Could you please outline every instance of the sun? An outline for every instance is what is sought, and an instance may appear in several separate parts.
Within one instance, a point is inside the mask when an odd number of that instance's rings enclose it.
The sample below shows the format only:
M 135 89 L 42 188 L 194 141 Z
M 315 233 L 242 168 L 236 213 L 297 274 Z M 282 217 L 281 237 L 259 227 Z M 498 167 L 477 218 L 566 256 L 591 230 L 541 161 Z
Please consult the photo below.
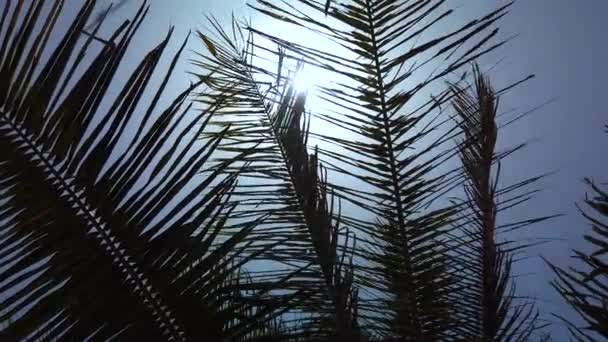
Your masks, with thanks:
M 301 92 L 311 92 L 314 88 L 328 86 L 332 83 L 332 78 L 331 73 L 318 67 L 307 65 L 298 70 L 293 77 L 293 83 L 296 91 Z
M 303 68 L 296 73 L 293 79 L 294 88 L 298 93 L 307 92 L 312 89 L 320 83 L 317 77 L 315 77 L 316 72 L 312 72 L 312 68 Z

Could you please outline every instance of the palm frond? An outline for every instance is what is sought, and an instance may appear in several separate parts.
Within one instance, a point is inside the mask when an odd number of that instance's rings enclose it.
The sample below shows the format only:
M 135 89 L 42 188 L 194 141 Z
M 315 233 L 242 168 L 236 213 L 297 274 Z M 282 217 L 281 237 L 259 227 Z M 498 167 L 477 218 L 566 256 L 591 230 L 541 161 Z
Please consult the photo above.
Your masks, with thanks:
M 97 2 L 87 0 L 73 19 L 64 35 L 50 39 L 64 5 L 64 1 L 31 1 L 3 2 L 0 30 L 4 35 L 0 41 L 0 267 L 1 321 L 12 320 L 0 333 L 2 340 L 39 339 L 49 337 L 71 340 L 144 339 L 184 340 L 205 335 L 210 340 L 245 339 L 274 317 L 271 304 L 256 287 L 246 295 L 233 277 L 241 266 L 263 251 L 245 252 L 247 236 L 257 222 L 226 227 L 227 216 L 236 209 L 229 198 L 236 184 L 236 173 L 224 175 L 228 162 L 211 167 L 210 156 L 220 143 L 221 134 L 200 144 L 194 143 L 204 131 L 216 106 L 211 106 L 194 114 L 187 102 L 188 94 L 202 83 L 191 84 L 162 110 L 156 108 L 186 40 L 179 50 L 158 89 L 150 89 L 151 76 L 156 73 L 171 34 L 144 56 L 117 93 L 109 91 L 126 51 L 147 11 L 146 3 L 142 4 L 133 20 L 124 22 L 109 38 L 97 37 L 102 20 L 95 24 L 92 32 L 84 32 Z M 130 130 L 131 124 L 138 128 L 134 135 Z
M 468 340 L 495 341 L 528 340 L 533 332 L 541 327 L 537 323 L 538 315 L 534 310 L 532 303 L 516 303 L 512 272 L 513 256 L 525 247 L 509 240 L 505 241 L 497 240 L 500 227 L 497 221 L 498 213 L 508 207 L 513 207 L 513 202 L 524 203 L 528 198 L 528 193 L 512 195 L 518 190 L 539 180 L 535 178 L 502 189 L 498 188 L 501 160 L 512 152 L 496 153 L 496 146 L 498 131 L 497 116 L 499 99 L 486 76 L 484 76 L 476 64 L 473 68 L 474 83 L 470 89 L 457 85 L 452 85 L 453 103 L 464 138 L 460 144 L 459 153 L 463 165 L 466 182 L 464 188 L 466 197 L 459 212 L 460 220 L 456 240 L 460 244 L 455 263 L 459 268 L 455 273 L 463 276 L 458 281 L 462 289 L 453 293 L 458 307 L 457 313 L 461 321 L 457 329 L 460 335 Z M 549 217 L 544 217 L 517 223 L 517 228 L 522 228 L 533 223 L 541 222 Z
M 587 210 L 579 207 L 579 211 L 592 227 L 592 232 L 585 234 L 585 239 L 593 248 L 591 252 L 574 251 L 574 258 L 583 263 L 585 269 L 575 268 L 564 269 L 546 261 L 556 274 L 557 279 L 551 283 L 557 291 L 580 316 L 587 325 L 583 326 L 577 326 L 565 320 L 572 337 L 579 341 L 594 341 L 599 337 L 608 338 L 608 266 L 605 260 L 606 253 L 608 253 L 608 226 L 602 219 L 608 215 L 608 194 L 591 180 L 586 178 L 586 182 L 592 191 L 593 197 L 585 199 Z
M 219 147 L 221 151 L 246 156 L 240 160 L 245 166 L 241 174 L 246 183 L 249 176 L 252 180 L 247 185 L 237 189 L 235 194 L 250 202 L 252 207 L 242 208 L 242 214 L 249 216 L 271 210 L 272 214 L 259 230 L 260 234 L 284 237 L 289 243 L 273 251 L 277 260 L 309 265 L 320 274 L 308 280 L 312 283 L 309 289 L 317 288 L 318 293 L 308 297 L 305 310 L 322 316 L 314 317 L 307 330 L 341 340 L 351 340 L 357 335 L 356 308 L 356 292 L 352 287 L 351 261 L 347 257 L 349 232 L 340 227 L 340 213 L 335 211 L 334 197 L 328 189 L 322 167 L 318 161 L 318 152 L 308 152 L 309 116 L 305 109 L 306 93 L 297 91 L 288 73 L 293 71 L 283 67 L 282 62 L 283 55 L 279 54 L 277 72 L 264 71 L 251 64 L 250 60 L 254 54 L 251 34 L 246 41 L 238 23 L 233 22 L 233 32 L 229 33 L 222 29 L 214 18 L 209 20 L 215 31 L 208 33 L 198 32 L 208 52 L 200 55 L 200 60 L 193 62 L 204 71 L 199 77 L 204 78 L 212 91 L 200 94 L 199 101 L 212 102 L 220 98 L 224 100 L 224 107 L 215 113 L 212 123 L 222 127 L 230 125 L 225 133 L 227 142 Z M 268 84 L 259 80 L 257 72 L 263 72 L 276 82 Z M 338 240 L 346 236 L 346 247 Z

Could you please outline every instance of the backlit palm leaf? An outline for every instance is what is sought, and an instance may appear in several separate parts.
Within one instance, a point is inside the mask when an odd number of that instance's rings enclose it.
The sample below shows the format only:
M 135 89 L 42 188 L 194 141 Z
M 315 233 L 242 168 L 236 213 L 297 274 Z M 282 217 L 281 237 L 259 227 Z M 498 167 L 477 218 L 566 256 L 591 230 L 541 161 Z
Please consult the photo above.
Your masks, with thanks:
M 310 264 L 311 277 L 307 281 L 311 283 L 305 287 L 308 293 L 302 311 L 313 314 L 312 321 L 304 325 L 310 337 L 332 336 L 338 340 L 353 339 L 357 334 L 356 311 L 356 294 L 351 287 L 352 277 L 350 262 L 340 247 L 340 236 L 348 236 L 348 231 L 340 232 L 339 212 L 334 213 L 334 196 L 328 191 L 316 153 L 310 153 L 307 148 L 308 134 L 308 116 L 305 110 L 306 94 L 297 92 L 291 80 L 281 74 L 285 70 L 279 61 L 278 72 L 264 71 L 276 84 L 266 84 L 256 79 L 259 70 L 249 62 L 254 54 L 251 41 L 245 41 L 237 23 L 233 23 L 233 32 L 229 33 L 221 29 L 216 19 L 210 19 L 216 38 L 209 33 L 198 32 L 209 54 L 202 54 L 195 64 L 203 69 L 201 76 L 213 91 L 201 94 L 199 101 L 209 103 L 222 99 L 224 107 L 215 112 L 211 123 L 220 127 L 231 126 L 221 133 L 227 137 L 218 150 L 247 156 L 241 160 L 245 166 L 241 169 L 242 181 L 235 191 L 236 196 L 252 206 L 241 209 L 237 214 L 247 219 L 268 211 L 273 212 L 261 227 L 251 234 L 255 237 L 271 236 L 285 238 L 288 242 L 272 251 L 276 261 L 302 265 Z

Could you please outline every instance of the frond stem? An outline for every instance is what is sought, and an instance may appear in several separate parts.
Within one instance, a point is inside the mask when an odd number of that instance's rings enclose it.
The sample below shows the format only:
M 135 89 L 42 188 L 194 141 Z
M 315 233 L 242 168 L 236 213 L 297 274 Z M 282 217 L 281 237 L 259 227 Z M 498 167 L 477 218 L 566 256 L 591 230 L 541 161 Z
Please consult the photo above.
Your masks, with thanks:
M 183 341 L 181 329 L 176 323 L 167 307 L 160 302 L 160 295 L 151 289 L 150 281 L 143 276 L 143 272 L 138 270 L 135 262 L 132 257 L 126 254 L 124 249 L 120 247 L 119 242 L 113 240 L 111 234 L 104 226 L 102 219 L 93 215 L 93 211 L 84 198 L 80 195 L 76 185 L 68 183 L 63 175 L 55 168 L 54 164 L 43 152 L 36 143 L 29 138 L 24 128 L 20 127 L 9 118 L 3 110 L 0 110 L 0 124 L 7 124 L 13 131 L 17 133 L 18 139 L 25 143 L 28 147 L 42 163 L 44 167 L 56 181 L 50 181 L 49 184 L 57 184 L 58 192 L 68 194 L 67 202 L 69 202 L 70 206 L 75 205 L 78 212 L 81 212 L 88 224 L 90 224 L 95 232 L 99 233 L 101 240 L 101 246 L 105 245 L 105 250 L 117 265 L 126 271 L 127 280 L 132 280 L 135 284 L 135 291 L 139 290 L 143 295 L 143 304 L 151 310 L 152 317 L 159 321 L 162 327 L 164 326 L 168 328 L 166 332 L 173 341 Z
M 328 288 L 329 296 L 332 302 L 337 322 L 338 330 L 349 329 L 349 315 L 345 312 L 345 302 L 340 299 L 345 296 L 341 296 L 332 281 L 335 276 L 332 271 L 332 267 L 327 265 L 324 259 L 329 259 L 322 256 L 323 252 L 325 246 L 318 246 L 323 243 L 316 242 L 311 233 L 311 239 L 320 265 L 324 280 Z M 273 121 L 272 115 L 268 107 L 263 102 L 264 113 L 272 131 L 272 138 L 279 148 L 283 160 L 289 176 L 290 183 L 294 188 L 298 205 L 304 221 L 309 231 L 313 231 L 313 224 L 305 213 L 307 212 L 307 205 L 299 194 L 302 191 L 298 191 L 296 177 L 293 172 L 289 162 L 288 153 L 280 138 L 280 133 Z M 256 88 L 256 92 L 261 99 L 265 98 L 256 83 L 254 77 L 248 68 L 245 69 L 246 77 L 252 81 Z M 244 62 L 246 66 L 248 62 Z M 320 210 L 315 208 L 314 210 Z
M 381 69 L 381 65 L 373 15 L 372 11 L 373 5 L 371 0 L 366 0 L 366 8 L 372 48 L 373 59 L 376 77 L 376 84 L 380 97 L 381 112 L 383 121 L 386 145 L 386 149 L 389 159 L 391 178 L 393 189 L 394 205 L 398 221 L 398 226 L 403 237 L 403 250 L 405 262 L 405 266 L 408 277 L 412 275 L 412 270 L 410 260 L 407 231 L 405 225 L 405 217 L 403 211 L 403 205 L 401 197 L 399 182 L 399 173 L 396 166 L 397 162 L 393 148 L 393 142 L 390 127 L 390 121 L 386 101 L 386 94 Z M 413 323 L 415 327 L 415 340 L 420 340 L 423 336 L 422 328 L 418 318 L 418 308 L 415 291 L 413 284 L 408 284 L 408 294 L 412 312 Z

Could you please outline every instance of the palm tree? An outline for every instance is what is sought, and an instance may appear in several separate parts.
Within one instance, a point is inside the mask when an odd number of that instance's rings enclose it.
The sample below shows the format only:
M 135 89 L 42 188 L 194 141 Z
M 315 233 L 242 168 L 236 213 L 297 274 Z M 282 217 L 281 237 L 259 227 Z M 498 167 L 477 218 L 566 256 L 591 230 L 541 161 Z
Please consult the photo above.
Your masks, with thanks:
M 599 337 L 608 338 L 608 269 L 605 258 L 608 244 L 608 227 L 604 220 L 608 213 L 608 194 L 589 178 L 585 180 L 592 191 L 593 197 L 585 199 L 586 209 L 579 207 L 580 214 L 592 225 L 592 231 L 584 235 L 585 240 L 590 243 L 593 248 L 592 252 L 585 252 L 574 250 L 574 258 L 583 263 L 584 268 L 576 268 L 564 269 L 548 261 L 547 262 L 558 278 L 551 284 L 564 299 L 580 316 L 587 326 L 577 326 L 558 315 L 567 324 L 572 338 L 578 341 L 596 341 Z
M 341 222 L 354 234 L 357 248 L 352 252 L 346 245 L 341 248 L 359 261 L 354 264 L 353 292 L 358 291 L 356 323 L 366 334 L 382 340 L 436 340 L 470 338 L 474 328 L 461 326 L 461 320 L 476 320 L 477 324 L 485 324 L 489 335 L 477 334 L 479 338 L 522 338 L 536 329 L 535 316 L 520 316 L 528 311 L 518 305 L 509 310 L 512 294 L 497 293 L 500 309 L 494 308 L 494 329 L 482 321 L 481 313 L 461 312 L 471 293 L 460 290 L 462 278 L 455 269 L 456 254 L 478 241 L 472 239 L 473 233 L 462 227 L 456 213 L 464 204 L 437 205 L 437 199 L 471 175 L 471 170 L 453 169 L 437 173 L 460 149 L 448 145 L 459 134 L 458 127 L 449 128 L 444 120 L 434 115 L 454 97 L 448 89 L 426 100 L 419 100 L 429 88 L 481 56 L 501 46 L 502 42 L 490 43 L 497 32 L 492 26 L 508 11 L 509 4 L 440 37 L 417 43 L 422 36 L 452 11 L 441 12 L 441 1 L 408 2 L 404 1 L 363 1 L 340 3 L 305 0 L 278 3 L 259 0 L 252 7 L 270 19 L 309 30 L 336 43 L 337 49 L 322 49 L 259 30 L 245 23 L 246 35 L 233 23 L 233 32 L 226 32 L 212 19 L 213 32 L 198 33 L 207 50 L 195 64 L 211 77 L 218 95 L 203 94 L 201 102 L 217 97 L 237 97 L 224 113 L 216 114 L 218 126 L 231 120 L 230 140 L 223 150 L 241 153 L 252 145 L 257 146 L 248 162 L 250 176 L 281 182 L 273 192 L 266 183 L 248 184 L 244 195 L 256 197 L 255 208 L 260 203 L 278 205 L 277 218 L 264 229 L 280 236 L 302 231 L 309 234 L 295 234 L 291 239 L 315 246 L 317 260 L 304 259 L 321 268 L 321 276 L 328 280 L 327 265 L 335 261 L 335 253 L 328 259 L 317 246 L 316 231 L 324 225 L 311 225 L 304 203 L 310 173 L 296 173 L 307 158 L 289 151 L 304 150 L 308 135 L 329 144 L 331 148 L 315 148 L 313 163 L 322 158 L 329 175 L 321 189 L 330 189 L 341 202 L 346 202 L 367 213 L 359 216 L 340 214 Z M 303 94 L 293 95 L 284 65 L 318 68 L 345 81 L 332 85 L 319 85 L 319 93 L 337 109 L 329 114 L 317 113 L 310 119 L 301 119 Z M 503 271 L 499 283 L 486 285 L 486 292 L 510 282 L 510 259 L 494 245 L 496 257 L 489 259 Z M 342 132 L 350 132 L 352 139 L 315 132 L 309 134 L 304 128 L 311 119 L 320 120 Z M 339 322 L 341 308 L 334 299 L 330 310 L 323 309 L 321 316 L 333 313 L 332 322 Z M 455 228 L 466 234 L 467 241 L 454 252 Z M 422 77 L 423 66 L 441 60 L 440 64 L 432 74 Z M 287 217 L 295 224 L 289 233 L 275 227 Z M 293 96 L 295 114 L 284 116 L 286 105 Z M 489 321 L 492 303 L 482 303 L 480 309 Z M 275 69 L 266 68 L 255 61 L 276 60 Z M 283 139 L 290 132 L 299 138 L 297 143 Z M 319 291 L 332 297 L 331 283 Z M 336 22 L 335 27 L 325 24 L 324 14 Z M 481 269 L 473 274 L 479 279 L 487 276 Z M 289 259 L 301 257 L 301 252 L 294 250 Z M 531 182 L 523 182 L 512 189 L 517 189 Z
M 85 28 L 95 7 L 95 1 L 87 0 L 55 47 L 48 43 L 64 6 L 64 1 L 51 1 L 46 15 L 41 15 L 45 1 L 3 2 L 0 26 L 3 36 L 0 46 L 0 191 L 2 195 L 0 206 L 0 293 L 8 294 L 1 303 L 0 322 L 12 321 L 0 333 L 2 340 L 41 339 L 49 335 L 68 340 L 145 339 L 186 340 L 205 335 L 211 340 L 241 340 L 271 329 L 275 304 L 260 297 L 265 294 L 251 285 L 247 294 L 240 289 L 249 284 L 238 269 L 270 245 L 253 254 L 243 250 L 253 224 L 227 226 L 227 216 L 235 209 L 229 198 L 236 183 L 236 174 L 224 173 L 230 163 L 210 163 L 209 158 L 220 142 L 221 134 L 197 143 L 218 103 L 189 116 L 188 94 L 202 82 L 193 84 L 160 111 L 157 105 L 186 41 L 175 56 L 161 83 L 147 102 L 143 100 L 151 75 L 158 72 L 158 65 L 172 32 L 143 58 L 120 90 L 112 96 L 108 91 L 120 63 L 147 11 L 144 3 L 133 19 L 120 25 L 109 38 L 96 35 L 103 19 L 89 33 Z M 45 53 L 51 55 L 42 65 L 38 64 Z
M 477 69 L 472 93 L 458 81 L 434 94 L 429 94 L 448 77 L 466 78 L 464 67 L 503 44 L 495 41 L 497 21 L 508 12 L 509 4 L 433 39 L 425 36 L 453 12 L 442 10 L 443 1 L 355 1 L 347 3 L 313 0 L 277 2 L 258 0 L 253 7 L 268 17 L 309 30 L 338 44 L 335 51 L 306 46 L 233 20 L 230 30 L 210 18 L 211 31 L 196 32 L 206 50 L 195 62 L 197 79 L 163 109 L 158 108 L 186 39 L 155 90 L 150 83 L 158 71 L 172 32 L 145 56 L 120 88 L 114 91 L 119 66 L 146 13 L 146 5 L 107 38 L 98 34 L 109 9 L 92 21 L 96 0 L 86 0 L 63 36 L 50 40 L 65 2 L 59 0 L 2 4 L 0 33 L 0 280 L 0 322 L 11 322 L 0 330 L 2 339 L 130 340 L 291 341 L 380 341 L 525 340 L 539 328 L 532 304 L 515 299 L 511 272 L 512 256 L 525 246 L 497 239 L 496 214 L 528 198 L 528 191 L 497 201 L 539 178 L 500 189 L 492 178 L 494 165 L 513 151 L 495 153 L 497 94 Z M 307 94 L 294 85 L 293 74 L 310 67 L 335 75 L 338 83 L 319 87 L 320 94 L 336 111 L 314 114 L 306 109 Z M 310 131 L 313 119 L 350 134 L 352 138 Z M 464 189 L 463 200 L 451 202 L 446 198 L 458 189 Z M 453 102 L 458 125 L 443 110 Z M 522 227 L 545 218 L 513 223 L 506 228 Z M 258 62 L 265 59 L 277 62 L 271 69 Z M 312 139 L 325 143 L 312 149 Z M 450 166 L 460 156 L 462 166 Z

